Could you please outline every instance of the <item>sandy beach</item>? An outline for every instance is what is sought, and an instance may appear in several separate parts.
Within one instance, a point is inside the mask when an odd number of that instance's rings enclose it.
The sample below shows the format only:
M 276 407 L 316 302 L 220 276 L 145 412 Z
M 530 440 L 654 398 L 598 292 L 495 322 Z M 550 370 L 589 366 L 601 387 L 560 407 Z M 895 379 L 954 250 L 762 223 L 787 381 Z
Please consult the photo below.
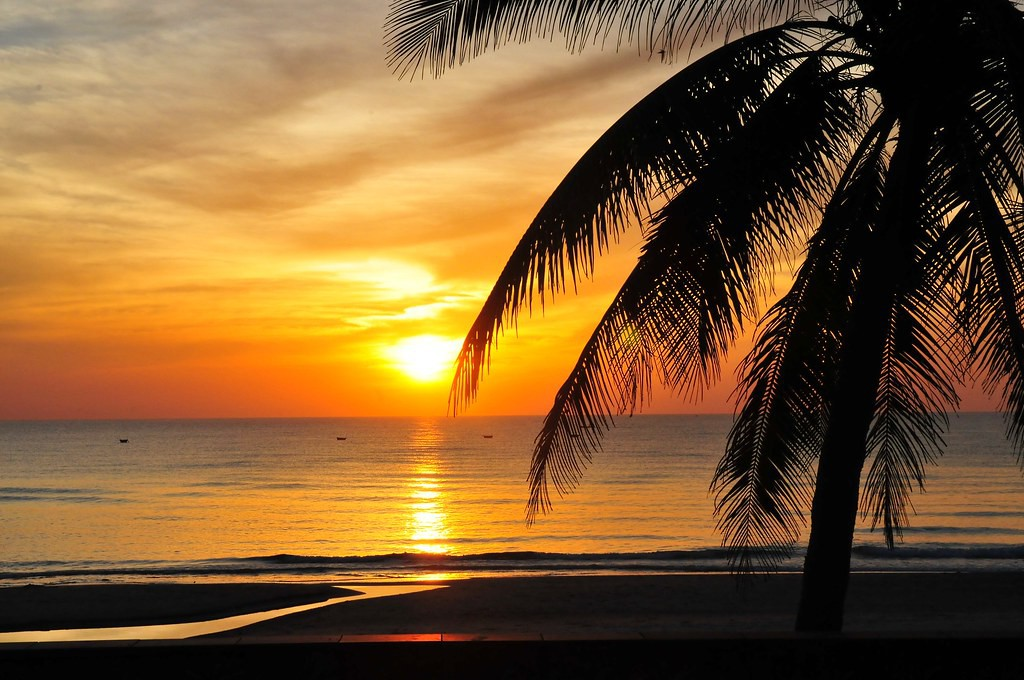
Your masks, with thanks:
M 591 635 L 646 633 L 714 633 L 789 632 L 792 628 L 799 594 L 799 576 L 785 573 L 742 585 L 729 574 L 664 576 L 605 576 L 474 579 L 450 583 L 446 588 L 410 595 L 341 604 L 272 620 L 224 635 L 463 633 L 523 633 Z M 1024 633 L 1024 574 L 862 574 L 853 576 L 845 624 L 847 632 Z
M 594 634 L 673 632 L 700 633 L 786 632 L 791 630 L 799 591 L 799 575 L 781 574 L 743 584 L 729 574 L 483 578 L 434 582 L 445 587 L 426 592 L 334 604 L 221 633 L 225 636 L 250 636 L 460 633 L 497 634 Z M 224 584 L 176 584 L 45 586 L 0 587 L 0 631 L 122 626 L 205 620 L 323 601 L 346 594 L 334 584 L 228 583 Z M 950 574 L 868 573 L 852 575 L 847 611 L 845 632 L 876 633 L 1024 633 L 1024 573 Z M 360 583 L 336 584 L 359 593 Z
M 483 665 L 517 663 L 520 671 L 492 677 L 535 677 L 542 667 L 549 677 L 575 677 L 574 673 L 550 675 L 566 658 L 595 677 L 619 677 L 628 662 L 631 677 L 664 677 L 669 658 L 686 653 L 685 673 L 671 677 L 701 677 L 689 672 L 728 660 L 733 670 L 722 677 L 742 677 L 757 658 L 769 677 L 824 677 L 822 664 L 852 668 L 869 657 L 891 671 L 913 661 L 913 669 L 948 668 L 958 653 L 987 643 L 991 648 L 981 653 L 983 677 L 1018 677 L 1022 662 L 1012 659 L 1024 637 L 1024 574 L 879 574 L 854 574 L 848 603 L 846 629 L 841 636 L 801 636 L 791 633 L 800 577 L 783 573 L 739 587 L 732 575 L 608 576 L 481 578 L 446 582 L 443 588 L 410 594 L 337 603 L 196 639 L 153 643 L 147 649 L 177 650 L 163 664 L 213 650 L 278 650 L 264 659 L 232 657 L 231 664 L 261 666 L 295 655 L 319 659 L 316 672 L 299 673 L 308 677 L 367 677 L 368 669 L 379 669 L 383 678 L 418 665 L 434 663 L 440 677 L 472 677 Z M 0 589 L 0 628 L 5 631 L 63 627 L 96 627 L 194 621 L 335 599 L 340 591 L 328 584 L 206 584 L 168 585 L 21 586 Z M 77 668 L 100 657 L 61 657 L 92 646 L 47 643 L 34 645 L 0 645 L 0 665 L 16 678 L 18 669 L 36 675 L 39 662 L 63 659 Z M 450 641 L 492 641 L 491 646 L 461 647 L 449 644 L 433 646 L 414 643 Z M 807 672 L 770 672 L 772 667 L 790 668 L 795 662 Z M 216 668 L 212 657 L 189 662 Z M 454 672 L 453 660 L 476 664 Z M 361 645 L 331 644 L 357 641 L 382 643 Z M 339 584 L 358 592 L 361 584 Z M 743 652 L 733 660 L 729 650 Z M 320 674 L 324 663 L 333 670 Z

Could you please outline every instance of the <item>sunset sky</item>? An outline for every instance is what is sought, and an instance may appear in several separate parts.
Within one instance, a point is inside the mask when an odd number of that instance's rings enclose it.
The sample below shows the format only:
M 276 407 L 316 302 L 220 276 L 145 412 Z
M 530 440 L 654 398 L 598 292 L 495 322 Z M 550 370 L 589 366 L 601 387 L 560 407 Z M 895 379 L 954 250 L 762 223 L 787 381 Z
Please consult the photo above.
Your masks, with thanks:
M 0 419 L 420 415 L 445 415 L 450 375 L 420 376 L 401 363 L 428 345 L 450 350 L 465 333 L 501 267 L 538 207 L 581 153 L 623 112 L 677 69 L 627 50 L 568 54 L 559 43 L 506 47 L 434 79 L 401 80 L 386 68 L 383 36 L 386 2 L 320 0 L 152 3 L 105 0 L 36 3 L 6 2 L 0 37 L 2 93 L 0 267 L 3 308 L 0 318 Z M 577 296 L 566 296 L 503 338 L 472 414 L 542 414 L 638 250 L 639 235 L 632 231 Z M 649 412 L 730 411 L 731 368 L 725 383 L 697 406 L 660 394 Z M 425 345 L 409 339 L 433 335 Z

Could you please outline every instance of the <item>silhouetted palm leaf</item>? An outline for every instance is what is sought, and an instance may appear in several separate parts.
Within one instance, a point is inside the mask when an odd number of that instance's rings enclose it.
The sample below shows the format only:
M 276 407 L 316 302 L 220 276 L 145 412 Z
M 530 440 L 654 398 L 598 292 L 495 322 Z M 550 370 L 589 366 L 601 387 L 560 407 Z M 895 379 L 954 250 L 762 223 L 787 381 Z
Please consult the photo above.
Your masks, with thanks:
M 783 29 L 772 29 L 740 40 L 690 66 L 647 96 L 617 122 L 587 151 L 548 199 L 516 247 L 468 333 L 454 379 L 452 406 L 455 413 L 474 398 L 493 344 L 507 322 L 514 325 L 520 307 L 530 302 L 534 293 L 543 301 L 545 293 L 561 292 L 568 282 L 590 274 L 596 256 L 632 221 L 643 222 L 651 212 L 651 202 L 692 181 L 737 128 L 762 104 L 772 88 L 795 64 L 785 57 L 805 47 L 798 39 Z
M 393 3 L 385 25 L 389 67 L 403 75 L 414 75 L 429 72 L 439 76 L 443 71 L 505 44 L 525 42 L 535 37 L 550 38 L 562 34 L 570 51 L 578 51 L 588 44 L 605 44 L 611 39 L 615 45 L 634 44 L 651 53 L 661 51 L 670 55 L 701 37 L 760 27 L 814 8 L 820 3 L 811 0 L 406 0 Z
M 840 179 L 791 290 L 769 311 L 752 351 L 741 368 L 743 378 L 738 388 L 742 404 L 711 487 L 716 491 L 716 512 L 728 546 L 732 547 L 734 564 L 741 570 L 770 570 L 789 553 L 803 523 L 803 511 L 808 503 L 808 469 L 818 453 L 829 414 L 829 403 L 841 329 L 847 321 L 851 278 L 865 244 L 860 225 L 873 223 L 883 194 L 886 143 L 894 121 L 884 117 L 876 122 L 851 160 L 845 175 Z
M 742 328 L 743 318 L 756 318 L 759 302 L 767 295 L 766 282 L 779 255 L 793 250 L 793 224 L 811 224 L 831 186 L 835 161 L 843 157 L 850 129 L 831 125 L 830 120 L 859 120 L 850 110 L 840 117 L 835 109 L 851 107 L 834 78 L 817 59 L 810 59 L 798 66 L 717 150 L 705 168 L 659 212 L 636 267 L 591 338 L 558 395 L 537 441 L 531 473 L 530 515 L 549 506 L 547 483 L 549 474 L 560 494 L 575 485 L 581 471 L 600 444 L 600 430 L 609 427 L 608 413 L 630 412 L 642 405 L 653 371 L 657 370 L 663 383 L 696 396 L 717 378 L 718 365 Z M 760 147 L 757 162 L 752 162 L 747 150 L 755 143 Z

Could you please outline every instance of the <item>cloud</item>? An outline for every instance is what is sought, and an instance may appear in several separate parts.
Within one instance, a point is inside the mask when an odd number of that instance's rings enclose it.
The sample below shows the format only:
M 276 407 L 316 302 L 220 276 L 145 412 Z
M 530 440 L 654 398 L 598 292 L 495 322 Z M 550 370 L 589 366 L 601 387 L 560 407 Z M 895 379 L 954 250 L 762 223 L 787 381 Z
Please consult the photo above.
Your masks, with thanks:
M 138 2 L 17 4 L 0 36 L 0 53 L 10 65 L 0 77 L 0 122 L 10 133 L 0 143 L 0 155 L 12 162 L 5 173 L 8 179 L 37 178 L 37 191 L 50 192 L 85 182 L 94 185 L 85 200 L 118 196 L 129 202 L 161 201 L 162 208 L 258 214 L 302 209 L 362 193 L 367 178 L 429 176 L 477 157 L 476 172 L 484 174 L 515 162 L 515 150 L 540 140 L 551 146 L 551 132 L 607 96 L 608 87 L 651 70 L 645 59 L 610 54 L 564 55 L 551 66 L 552 49 L 504 50 L 483 71 L 472 64 L 438 81 L 407 83 L 386 72 L 380 28 L 385 8 L 374 3 L 297 2 L 176 3 L 156 6 Z M 596 135 L 582 129 L 565 144 L 580 153 Z M 554 164 L 565 167 L 562 151 L 554 151 Z M 513 155 L 494 158 L 505 149 Z
M 0 127 L 0 261 L 5 310 L 0 322 L 0 354 L 26 377 L 60 374 L 47 367 L 78 365 L 83 376 L 102 373 L 114 365 L 166 366 L 152 374 L 171 375 L 180 364 L 247 362 L 238 372 L 260 373 L 284 356 L 314 365 L 343 360 L 357 366 L 374 346 L 414 334 L 462 335 L 520 234 L 562 175 L 607 126 L 668 71 L 633 55 L 592 52 L 576 56 L 544 43 L 504 48 L 433 81 L 405 82 L 386 70 L 382 31 L 386 3 L 369 0 L 239 0 L 227 3 L 186 0 L 163 4 L 129 0 L 7 2 L 0 30 Z
M 31 11 L 26 2 L 0 33 L 0 52 L 8 66 L 0 77 L 0 121 L 8 132 L 1 148 L 5 157 L 18 159 L 36 172 L 66 177 L 88 172 L 106 172 L 108 184 L 116 186 L 123 175 L 194 161 L 219 164 L 252 162 L 275 132 L 273 123 L 326 93 L 357 87 L 376 71 L 366 63 L 367 41 L 354 39 L 351 7 L 344 3 L 314 2 L 239 2 L 231 3 L 107 3 L 86 5 L 50 3 Z
M 447 148 L 489 149 L 500 146 L 522 146 L 523 140 L 535 140 L 544 131 L 560 130 L 566 122 L 574 122 L 584 146 L 578 148 L 581 154 L 605 129 L 578 124 L 580 120 L 600 119 L 595 125 L 607 127 L 644 94 L 671 74 L 669 70 L 653 66 L 646 58 L 616 53 L 588 53 L 584 55 L 552 55 L 545 51 L 553 63 L 532 63 L 506 82 L 447 112 L 434 134 Z M 623 83 L 637 95 L 623 95 Z M 502 53 L 501 57 L 515 61 L 515 55 Z M 458 73 L 453 71 L 448 77 L 456 78 Z M 581 139 L 572 139 L 575 146 Z

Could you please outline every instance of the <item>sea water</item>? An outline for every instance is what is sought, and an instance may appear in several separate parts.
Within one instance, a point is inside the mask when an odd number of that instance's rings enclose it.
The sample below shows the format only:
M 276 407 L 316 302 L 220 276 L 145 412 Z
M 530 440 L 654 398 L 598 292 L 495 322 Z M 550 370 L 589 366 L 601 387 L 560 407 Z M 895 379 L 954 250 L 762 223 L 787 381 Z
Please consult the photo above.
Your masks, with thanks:
M 619 419 L 573 494 L 555 498 L 553 511 L 526 525 L 527 473 L 540 417 L 387 418 L 0 422 L 0 584 L 226 580 L 373 580 L 476 575 L 706 572 L 730 569 L 716 526 L 710 482 L 727 437 L 731 416 L 639 416 Z M 855 570 L 1003 570 L 1024 568 L 1024 482 L 999 414 L 965 413 L 953 418 L 945 455 L 928 472 L 925 494 L 915 495 L 910 525 L 896 550 L 886 550 L 880 532 L 862 521 L 855 538 Z M 801 545 L 782 569 L 800 569 Z

